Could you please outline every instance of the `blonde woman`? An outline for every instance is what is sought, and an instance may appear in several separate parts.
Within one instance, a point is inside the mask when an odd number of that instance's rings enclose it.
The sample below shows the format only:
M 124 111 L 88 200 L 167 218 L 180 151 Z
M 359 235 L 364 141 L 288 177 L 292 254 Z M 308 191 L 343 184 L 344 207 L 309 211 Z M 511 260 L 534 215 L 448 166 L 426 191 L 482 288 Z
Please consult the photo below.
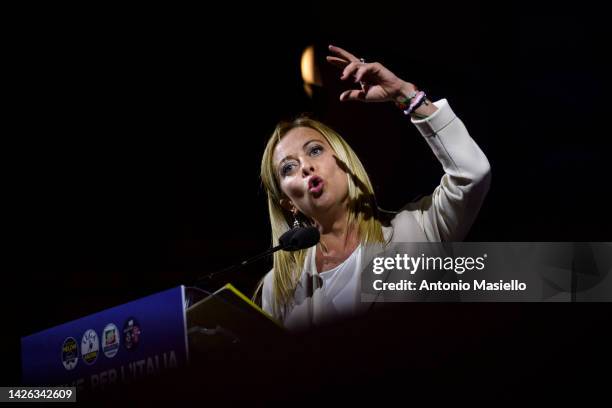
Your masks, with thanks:
M 340 47 L 330 46 L 327 60 L 342 69 L 341 79 L 354 81 L 360 88 L 345 91 L 340 96 L 340 101 L 393 102 L 408 113 L 446 172 L 439 185 L 432 194 L 408 205 L 385 222 L 376 204 L 372 184 L 358 157 L 342 137 L 320 122 L 304 117 L 278 124 L 266 146 L 261 163 L 261 177 L 267 194 L 273 242 L 275 246 L 282 234 L 297 225 L 313 225 L 320 231 L 320 244 L 301 251 L 275 253 L 272 270 L 262 279 L 262 308 L 292 330 L 306 329 L 342 316 L 349 316 L 364 310 L 360 304 L 360 274 L 378 250 L 391 242 L 418 242 L 459 241 L 463 239 L 473 222 L 489 189 L 490 179 L 489 162 L 445 99 L 432 103 L 412 83 L 403 81 L 379 63 L 366 63 Z

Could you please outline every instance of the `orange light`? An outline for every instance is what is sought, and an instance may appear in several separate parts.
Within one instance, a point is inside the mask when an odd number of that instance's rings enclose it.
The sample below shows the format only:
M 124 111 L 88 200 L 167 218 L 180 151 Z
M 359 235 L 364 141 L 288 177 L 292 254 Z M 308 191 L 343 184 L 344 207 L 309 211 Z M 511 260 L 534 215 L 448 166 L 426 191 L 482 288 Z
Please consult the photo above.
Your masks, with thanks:
M 309 96 L 312 96 L 312 85 L 322 86 L 321 78 L 318 67 L 315 60 L 315 54 L 314 45 L 309 45 L 311 46 L 306 47 L 302 54 L 301 61 L 301 72 L 302 78 L 304 82 L 304 88 L 306 92 Z

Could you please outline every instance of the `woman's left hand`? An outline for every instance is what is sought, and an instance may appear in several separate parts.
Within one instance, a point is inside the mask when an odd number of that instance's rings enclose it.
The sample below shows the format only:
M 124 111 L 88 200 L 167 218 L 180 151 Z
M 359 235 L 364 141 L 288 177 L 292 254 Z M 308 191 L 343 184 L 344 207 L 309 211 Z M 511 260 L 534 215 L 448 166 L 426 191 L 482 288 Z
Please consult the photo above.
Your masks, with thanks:
M 395 101 L 399 96 L 408 94 L 416 89 L 415 85 L 402 80 L 381 64 L 376 62 L 370 63 L 363 62 L 348 51 L 330 44 L 329 49 L 335 55 L 326 57 L 327 61 L 340 68 L 343 69 L 341 79 L 346 80 L 353 78 L 355 83 L 359 83 L 362 89 L 347 90 L 340 95 L 340 101 L 357 100 L 368 102 L 376 102 Z

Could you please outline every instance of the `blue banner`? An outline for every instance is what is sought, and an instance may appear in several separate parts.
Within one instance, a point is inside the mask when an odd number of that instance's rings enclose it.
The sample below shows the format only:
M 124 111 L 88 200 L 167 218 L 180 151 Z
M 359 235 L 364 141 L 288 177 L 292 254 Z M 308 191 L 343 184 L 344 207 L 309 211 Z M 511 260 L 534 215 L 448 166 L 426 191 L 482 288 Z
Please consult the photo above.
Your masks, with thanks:
M 32 335 L 22 338 L 22 376 L 24 385 L 63 385 L 76 386 L 78 390 L 94 391 L 118 384 L 127 384 L 139 378 L 158 374 L 167 370 L 184 366 L 188 359 L 188 352 L 184 303 L 184 287 L 180 286 L 54 327 Z

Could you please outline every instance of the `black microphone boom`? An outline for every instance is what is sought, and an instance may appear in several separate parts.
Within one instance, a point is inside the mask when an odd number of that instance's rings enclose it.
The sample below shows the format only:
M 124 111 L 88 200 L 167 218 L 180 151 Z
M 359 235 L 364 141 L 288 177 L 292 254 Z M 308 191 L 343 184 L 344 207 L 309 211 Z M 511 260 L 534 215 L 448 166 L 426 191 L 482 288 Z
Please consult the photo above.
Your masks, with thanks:
M 319 231 L 314 227 L 307 227 L 303 228 L 295 228 L 288 231 L 279 238 L 281 249 L 288 251 L 294 251 L 311 247 L 319 242 L 320 236 Z
M 279 239 L 279 245 L 268 250 L 256 256 L 243 261 L 239 264 L 199 277 L 195 282 L 196 285 L 206 279 L 211 279 L 216 275 L 233 271 L 245 266 L 255 261 L 265 257 L 279 250 L 294 251 L 311 247 L 319 242 L 320 236 L 318 229 L 315 227 L 299 227 L 291 229 L 283 234 Z

